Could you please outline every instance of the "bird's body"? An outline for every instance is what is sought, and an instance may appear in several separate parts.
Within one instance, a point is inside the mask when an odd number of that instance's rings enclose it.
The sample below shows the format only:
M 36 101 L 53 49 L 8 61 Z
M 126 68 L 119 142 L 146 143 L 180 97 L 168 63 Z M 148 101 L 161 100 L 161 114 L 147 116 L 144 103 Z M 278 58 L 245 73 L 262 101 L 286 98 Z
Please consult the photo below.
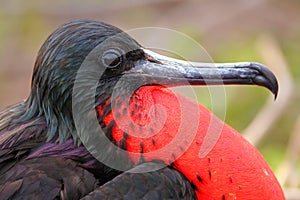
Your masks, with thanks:
M 217 118 L 201 105 L 171 91 L 168 86 L 191 84 L 220 84 L 220 76 L 225 84 L 256 84 L 265 86 L 276 94 L 277 88 L 276 81 L 265 68 L 252 63 L 245 66 L 228 66 L 231 74 L 220 71 L 221 75 L 214 77 L 210 72 L 201 74 L 202 67 L 185 66 L 187 71 L 181 70 L 181 75 L 176 73 L 173 61 L 168 63 L 164 57 L 159 57 L 146 50 L 119 29 L 103 23 L 90 21 L 75 21 L 60 27 L 49 37 L 41 49 L 35 65 L 30 97 L 26 101 L 8 108 L 0 113 L 0 196 L 4 199 L 20 199 L 24 198 L 45 199 L 96 199 L 102 198 L 147 199 L 240 199 L 284 199 L 283 193 L 270 168 L 259 153 L 234 130 Z M 201 157 L 200 149 L 211 126 L 213 132 L 221 132 L 212 149 L 205 157 Z M 148 169 L 140 173 L 123 172 L 123 170 L 135 170 Z M 93 125 L 96 119 L 98 129 L 103 130 L 97 132 Z M 84 101 L 92 95 L 92 102 Z M 171 67 L 161 72 L 164 66 Z M 90 64 L 81 66 L 86 60 Z M 207 72 L 212 68 L 203 67 Z M 99 47 L 89 58 L 90 53 Z M 105 143 L 104 136 L 110 143 Z M 95 140 L 99 135 L 103 138 Z

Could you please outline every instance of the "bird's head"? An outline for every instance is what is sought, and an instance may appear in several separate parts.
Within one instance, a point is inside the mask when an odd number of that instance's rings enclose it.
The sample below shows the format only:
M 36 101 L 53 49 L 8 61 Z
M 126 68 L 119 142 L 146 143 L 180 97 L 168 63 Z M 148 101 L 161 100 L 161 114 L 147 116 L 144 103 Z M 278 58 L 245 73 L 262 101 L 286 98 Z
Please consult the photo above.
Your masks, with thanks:
M 127 34 L 115 27 L 101 22 L 83 20 L 81 21 L 74 21 L 61 26 L 49 36 L 39 51 L 34 68 L 31 93 L 27 103 L 28 108 L 22 119 L 27 120 L 35 116 L 41 116 L 45 117 L 49 128 L 48 135 L 49 140 L 59 135 L 61 141 L 65 140 L 72 135 L 75 140 L 77 140 L 74 127 L 74 123 L 72 119 L 72 99 L 74 88 L 74 83 L 78 78 L 86 86 L 76 96 L 80 95 L 83 102 L 86 91 L 95 89 L 95 105 L 106 105 L 106 111 L 102 115 L 108 114 L 110 104 L 107 105 L 107 100 L 111 98 L 114 92 L 115 100 L 131 94 L 143 86 L 160 85 L 168 86 L 185 85 L 189 84 L 194 85 L 243 84 L 254 84 L 264 86 L 273 92 L 276 96 L 278 88 L 276 79 L 272 72 L 262 65 L 257 63 L 244 62 L 242 63 L 200 63 L 183 61 L 170 58 L 158 54 L 146 49 L 141 46 Z M 83 78 L 79 75 L 80 68 L 85 72 Z M 97 84 L 93 86 L 91 80 L 97 80 Z M 104 116 L 97 116 L 100 118 Z
M 50 140 L 61 132 L 60 140 L 66 140 L 69 136 L 75 132 L 72 117 L 72 100 L 71 100 L 74 83 L 78 71 L 83 62 L 90 53 L 94 50 L 101 47 L 93 57 L 92 63 L 89 69 L 104 72 L 102 78 L 104 80 L 99 82 L 99 88 L 107 82 L 107 86 L 112 84 L 126 71 L 134 66 L 134 61 L 144 58 L 144 53 L 140 49 L 140 45 L 119 29 L 110 25 L 100 22 L 85 20 L 78 20 L 63 25 L 56 30 L 49 36 L 40 49 L 35 63 L 32 80 L 31 93 L 27 101 L 28 108 L 19 121 L 26 121 L 36 116 L 45 117 L 48 125 L 48 139 Z M 123 40 L 108 41 L 108 39 L 116 36 L 122 33 Z M 107 89 L 107 99 L 110 92 Z M 93 80 L 95 74 L 91 74 Z

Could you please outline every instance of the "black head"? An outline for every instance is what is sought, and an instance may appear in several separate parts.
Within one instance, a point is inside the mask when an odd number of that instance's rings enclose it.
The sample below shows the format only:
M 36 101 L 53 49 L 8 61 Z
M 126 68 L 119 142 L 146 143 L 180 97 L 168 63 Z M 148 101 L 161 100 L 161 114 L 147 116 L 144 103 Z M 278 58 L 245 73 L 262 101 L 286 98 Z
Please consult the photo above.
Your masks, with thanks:
M 94 59 L 94 63 L 100 70 L 105 70 L 102 76 L 102 80 L 113 80 L 118 78 L 124 72 L 129 70 L 133 67 L 136 60 L 145 58 L 144 52 L 140 49 L 140 45 L 128 35 L 119 29 L 115 27 L 101 22 L 85 20 L 71 22 L 63 25 L 56 30 L 50 35 L 42 46 L 38 54 L 35 64 L 33 73 L 31 93 L 27 103 L 28 108 L 19 121 L 28 120 L 36 116 L 45 117 L 46 121 L 49 126 L 48 135 L 49 139 L 53 138 L 57 132 L 68 133 L 66 136 L 64 134 L 62 139 L 66 139 L 67 135 L 74 132 L 74 128 L 72 120 L 72 109 L 71 100 L 73 87 L 77 72 L 83 62 L 91 51 L 101 44 L 101 51 L 97 51 L 98 55 Z
M 77 94 L 84 101 L 86 91 L 90 88 L 96 90 L 96 104 L 100 104 L 109 98 L 118 81 L 122 77 L 122 87 L 119 91 L 119 96 L 124 89 L 133 92 L 143 85 L 155 85 L 160 84 L 171 86 L 191 84 L 196 85 L 219 84 L 254 84 L 266 87 L 276 94 L 278 88 L 276 78 L 267 68 L 260 64 L 256 63 L 232 63 L 222 64 L 200 63 L 191 63 L 168 58 L 157 54 L 143 48 L 133 39 L 128 35 L 116 27 L 100 22 L 94 21 L 82 20 L 68 23 L 60 27 L 50 35 L 41 48 L 36 61 L 33 74 L 31 93 L 26 103 L 27 108 L 18 121 L 24 121 L 29 120 L 35 117 L 44 117 L 48 125 L 48 140 L 54 139 L 58 137 L 60 141 L 64 141 L 72 135 L 75 141 L 78 140 L 72 116 L 72 95 L 74 88 L 74 83 L 78 78 L 78 73 L 84 63 L 85 69 L 83 85 L 87 86 Z M 97 80 L 97 85 L 89 85 L 89 80 Z

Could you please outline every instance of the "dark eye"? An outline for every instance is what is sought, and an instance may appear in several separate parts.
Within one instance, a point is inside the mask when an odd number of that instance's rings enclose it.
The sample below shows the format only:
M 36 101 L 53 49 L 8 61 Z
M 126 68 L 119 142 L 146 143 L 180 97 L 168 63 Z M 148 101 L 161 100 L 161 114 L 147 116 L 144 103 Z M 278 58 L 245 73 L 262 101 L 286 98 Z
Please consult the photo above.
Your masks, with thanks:
M 114 68 L 118 66 L 122 63 L 122 54 L 120 50 L 115 49 L 111 49 L 107 51 L 103 54 L 101 61 L 102 59 L 102 62 L 106 67 L 110 68 Z

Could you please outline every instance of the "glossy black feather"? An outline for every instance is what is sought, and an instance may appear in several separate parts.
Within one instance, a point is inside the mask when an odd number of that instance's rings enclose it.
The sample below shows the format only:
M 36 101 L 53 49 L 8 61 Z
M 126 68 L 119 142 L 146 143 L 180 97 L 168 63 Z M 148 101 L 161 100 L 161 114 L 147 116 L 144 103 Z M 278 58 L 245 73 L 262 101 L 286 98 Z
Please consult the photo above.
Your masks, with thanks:
M 183 199 L 187 200 L 196 199 L 193 189 L 188 181 L 182 174 L 175 170 L 168 167 L 163 167 L 159 164 L 155 163 L 145 163 L 134 168 L 128 172 L 123 173 L 118 176 L 111 181 L 100 187 L 96 189 L 88 195 L 81 200 L 104 199 L 113 199 L 136 200 L 142 199 L 145 200 L 175 199 Z M 141 170 L 145 170 L 150 171 L 143 173 L 133 173 Z M 163 168 L 152 171 L 150 170 L 159 166 Z
M 92 173 L 79 166 L 77 162 L 60 158 L 48 157 L 40 158 L 20 161 L 10 170 L 1 176 L 0 185 L 0 189 L 1 199 L 42 199 L 46 200 L 57 199 L 79 199 L 96 188 L 98 182 Z

